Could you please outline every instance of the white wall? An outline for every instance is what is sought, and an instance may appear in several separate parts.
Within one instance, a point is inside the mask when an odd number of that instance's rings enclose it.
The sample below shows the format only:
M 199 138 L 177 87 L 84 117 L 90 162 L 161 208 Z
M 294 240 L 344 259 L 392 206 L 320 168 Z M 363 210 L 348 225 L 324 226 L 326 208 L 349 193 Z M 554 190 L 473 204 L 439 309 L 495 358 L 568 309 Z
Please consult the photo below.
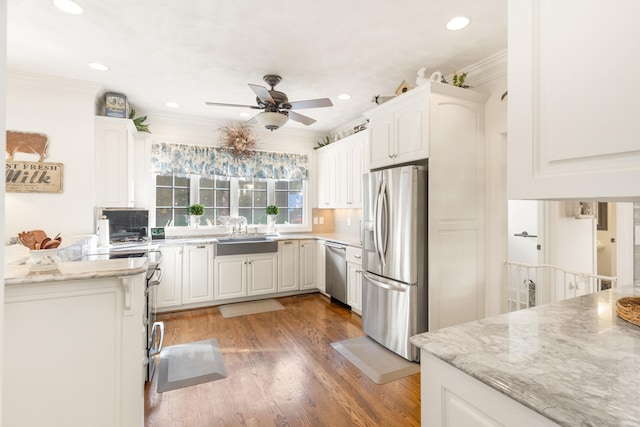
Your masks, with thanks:
M 5 241 L 24 230 L 41 229 L 51 236 L 61 231 L 63 236 L 94 233 L 94 193 L 95 189 L 94 166 L 94 112 L 95 98 L 99 88 L 91 84 L 41 76 L 7 74 L 6 125 L 8 130 L 44 133 L 49 137 L 49 154 L 45 162 L 61 162 L 64 168 L 63 183 L 63 192 L 58 194 L 44 193 L 5 193 Z M 37 160 L 37 156 L 19 154 L 15 155 L 15 160 Z
M 554 265 L 566 270 L 579 273 L 596 273 L 595 259 L 596 243 L 596 230 L 595 219 L 577 219 L 573 216 L 568 215 L 566 209 L 566 202 L 558 201 L 546 202 L 548 207 L 547 220 L 547 228 L 543 233 L 547 242 L 546 258 L 545 263 Z M 584 293 L 584 286 L 578 292 Z
M 2 370 L 4 365 L 3 360 L 4 342 L 3 344 L 4 330 L 4 261 L 0 265 L 0 276 L 2 279 L 2 285 L 0 289 L 0 384 L 2 384 L 3 375 Z M 0 2 L 0 69 L 6 70 L 6 41 L 6 29 L 7 25 L 6 6 L 6 2 Z M 0 97 L 0 149 L 5 148 L 6 140 L 6 125 L 5 121 L 6 115 L 6 97 Z M 6 214 L 5 207 L 5 186 L 0 186 L 0 211 Z M 0 71 L 0 94 L 6 94 L 6 74 Z M 4 224 L 0 223 L 0 241 L 4 241 L 6 233 Z M 2 387 L 0 387 L 0 421 L 2 418 Z M 0 245 L 0 260 L 4 260 L 4 245 Z M 3 165 L 6 161 L 3 157 Z

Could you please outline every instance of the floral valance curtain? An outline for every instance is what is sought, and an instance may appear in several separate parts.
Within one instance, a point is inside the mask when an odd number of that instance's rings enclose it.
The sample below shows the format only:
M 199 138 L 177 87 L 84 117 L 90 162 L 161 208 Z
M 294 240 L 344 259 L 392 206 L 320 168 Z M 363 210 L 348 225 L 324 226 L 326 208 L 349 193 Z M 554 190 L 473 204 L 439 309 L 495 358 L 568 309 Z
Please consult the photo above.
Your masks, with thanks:
M 167 174 L 171 173 L 182 174 L 194 174 L 203 176 L 212 175 L 235 177 L 269 178 L 276 179 L 308 179 L 308 155 L 269 152 L 265 151 L 255 151 L 246 156 L 238 157 L 229 148 L 169 143 L 152 143 L 152 173 Z

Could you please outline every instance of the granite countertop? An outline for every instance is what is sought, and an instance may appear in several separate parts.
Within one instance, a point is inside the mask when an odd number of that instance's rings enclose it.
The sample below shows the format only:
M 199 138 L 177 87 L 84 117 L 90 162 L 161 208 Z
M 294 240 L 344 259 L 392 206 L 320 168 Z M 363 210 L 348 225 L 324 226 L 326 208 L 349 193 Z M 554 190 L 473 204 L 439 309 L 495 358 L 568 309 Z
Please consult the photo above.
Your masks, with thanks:
M 93 235 L 66 237 L 62 246 L 57 252 L 59 259 L 56 265 L 57 269 L 46 271 L 32 271 L 28 263 L 31 254 L 27 248 L 19 245 L 13 245 L 5 247 L 5 285 L 11 285 L 48 282 L 120 276 L 139 273 L 145 271 L 150 261 L 146 258 L 100 259 L 110 253 L 143 250 L 157 250 L 164 245 L 182 245 L 216 243 L 217 239 L 228 236 L 173 236 L 163 240 L 152 240 L 145 242 L 132 242 L 102 247 L 97 246 L 97 236 Z M 350 238 L 333 234 L 319 234 L 286 234 L 271 237 L 275 240 L 304 239 L 323 239 L 360 247 L 360 243 Z
M 618 288 L 542 306 L 501 315 L 414 336 L 410 339 L 413 344 L 557 423 L 563 426 L 637 426 L 640 421 L 640 327 L 627 322 L 616 316 L 616 301 L 623 296 L 640 296 L 640 287 L 636 285 Z
M 290 233 L 288 234 L 282 234 L 275 236 L 266 236 L 272 240 L 285 240 L 318 239 L 326 240 L 344 244 L 349 246 L 362 247 L 358 237 L 349 236 L 335 233 Z M 154 244 L 161 245 L 199 244 L 208 243 L 213 243 L 217 242 L 218 238 L 226 238 L 229 236 L 207 237 L 201 237 L 194 236 L 190 237 L 170 237 L 163 240 L 157 240 L 153 241 Z M 251 234 L 246 237 L 252 237 Z M 243 235 L 239 235 L 238 237 L 243 237 Z M 257 235 L 261 237 L 263 235 Z
M 63 262 L 57 263 L 55 269 L 46 271 L 30 271 L 30 266 L 27 264 L 15 265 L 5 265 L 5 273 L 4 282 L 6 286 L 35 283 L 56 282 L 72 280 L 93 279 L 112 277 L 119 277 L 128 275 L 132 275 L 147 272 L 148 258 L 125 258 L 123 259 L 117 259 L 94 261 L 72 262 Z

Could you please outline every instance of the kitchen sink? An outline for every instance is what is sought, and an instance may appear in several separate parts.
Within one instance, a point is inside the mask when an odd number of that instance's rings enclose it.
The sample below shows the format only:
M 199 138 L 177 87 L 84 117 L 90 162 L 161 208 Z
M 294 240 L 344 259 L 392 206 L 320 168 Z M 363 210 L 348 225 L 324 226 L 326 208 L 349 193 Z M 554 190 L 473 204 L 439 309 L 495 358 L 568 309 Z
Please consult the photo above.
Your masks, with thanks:
M 277 252 L 278 247 L 276 241 L 263 236 L 243 236 L 239 237 L 235 237 L 219 239 L 216 245 L 216 256 L 262 253 L 266 253 Z

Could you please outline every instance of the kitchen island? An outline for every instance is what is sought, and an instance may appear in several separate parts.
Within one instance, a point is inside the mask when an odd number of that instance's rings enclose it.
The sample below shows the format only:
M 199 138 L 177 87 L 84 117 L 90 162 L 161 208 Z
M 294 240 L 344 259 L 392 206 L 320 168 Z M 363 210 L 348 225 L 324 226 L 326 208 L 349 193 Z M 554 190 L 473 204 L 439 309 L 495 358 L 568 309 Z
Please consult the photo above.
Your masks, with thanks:
M 623 296 L 640 296 L 640 287 L 636 285 L 617 288 L 538 307 L 505 314 L 414 336 L 411 340 L 421 351 L 422 426 L 516 425 L 521 426 L 640 426 L 640 328 L 616 316 L 616 301 Z
M 24 263 L 25 248 L 8 248 L 7 253 L 16 263 L 5 264 L 5 273 L 2 425 L 13 426 L 127 426 L 142 426 L 144 421 L 145 329 L 145 293 L 148 258 L 132 258 L 94 261 L 60 262 L 45 271 L 34 271 L 30 265 Z

